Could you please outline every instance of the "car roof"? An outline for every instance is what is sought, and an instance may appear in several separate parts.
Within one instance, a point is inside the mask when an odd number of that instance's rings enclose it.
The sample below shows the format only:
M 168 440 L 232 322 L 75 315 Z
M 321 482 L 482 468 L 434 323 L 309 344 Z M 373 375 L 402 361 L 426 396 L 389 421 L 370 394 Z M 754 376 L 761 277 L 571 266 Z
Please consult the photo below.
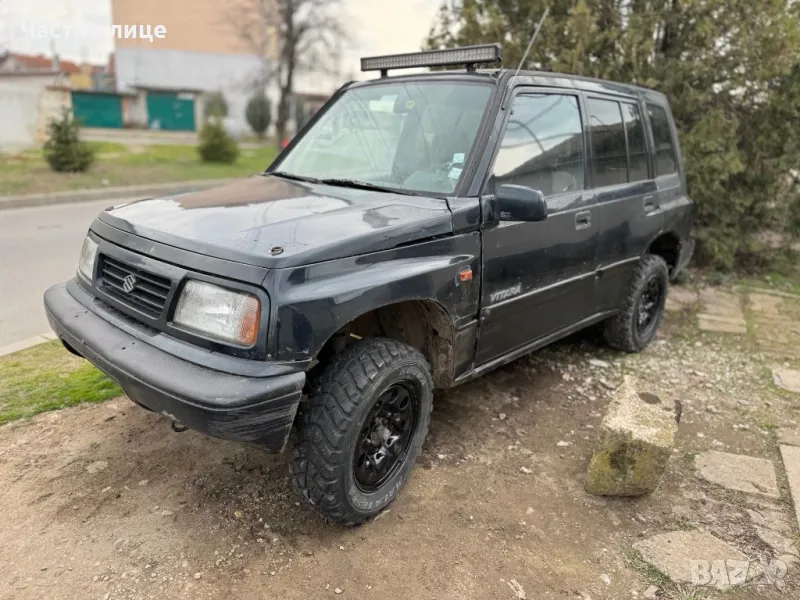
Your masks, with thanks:
M 356 82 L 351 85 L 358 86 L 382 83 L 432 79 L 458 81 L 472 80 L 476 81 L 493 82 L 499 85 L 509 85 L 512 79 L 516 79 L 516 85 L 527 85 L 580 90 L 585 92 L 610 94 L 632 98 L 641 98 L 647 101 L 667 105 L 667 99 L 663 93 L 646 87 L 589 77 L 555 72 L 528 70 L 520 70 L 518 75 L 516 69 L 484 69 L 473 71 L 461 69 L 411 74 L 402 74 Z

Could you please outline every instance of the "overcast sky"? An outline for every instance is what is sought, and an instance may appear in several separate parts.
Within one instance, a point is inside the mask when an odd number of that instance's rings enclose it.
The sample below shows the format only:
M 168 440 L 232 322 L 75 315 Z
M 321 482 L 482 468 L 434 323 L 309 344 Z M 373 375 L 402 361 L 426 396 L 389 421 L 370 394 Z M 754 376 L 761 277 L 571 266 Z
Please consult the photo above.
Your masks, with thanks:
M 111 15 L 109 0 L 0 0 L 0 28 L 5 27 L 5 31 L 0 30 L 0 39 L 14 51 L 26 53 L 50 53 L 52 43 L 61 57 L 104 64 L 113 46 L 110 33 Z M 419 49 L 428 32 L 440 4 L 439 0 L 343 0 L 353 41 L 352 46 L 342 65 L 345 73 L 359 76 L 358 56 L 413 51 Z M 82 39 L 62 39 L 54 40 L 33 36 L 22 28 L 26 22 L 60 29 L 66 25 L 95 27 L 96 32 L 108 27 L 109 34 Z

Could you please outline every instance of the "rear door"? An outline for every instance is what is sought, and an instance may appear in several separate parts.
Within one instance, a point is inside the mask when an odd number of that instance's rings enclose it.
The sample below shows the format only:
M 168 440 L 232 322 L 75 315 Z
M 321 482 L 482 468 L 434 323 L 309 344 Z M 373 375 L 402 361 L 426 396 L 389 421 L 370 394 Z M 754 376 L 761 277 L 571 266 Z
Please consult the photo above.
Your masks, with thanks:
M 548 206 L 548 218 L 541 222 L 507 222 L 487 224 L 483 231 L 483 268 L 481 323 L 476 364 L 485 363 L 499 356 L 523 347 L 585 319 L 591 313 L 598 220 L 592 192 L 587 189 L 585 126 L 579 93 L 561 89 L 519 88 L 510 105 L 510 112 L 484 192 L 484 201 L 490 200 L 496 189 L 503 184 L 522 185 L 542 191 Z
M 587 95 L 586 102 L 590 125 L 591 155 L 592 162 L 591 175 L 599 207 L 600 229 L 597 250 L 597 280 L 595 291 L 597 309 L 601 311 L 613 310 L 621 306 L 634 269 L 647 245 L 661 228 L 662 215 L 647 142 L 646 125 L 641 103 L 635 98 L 595 95 Z

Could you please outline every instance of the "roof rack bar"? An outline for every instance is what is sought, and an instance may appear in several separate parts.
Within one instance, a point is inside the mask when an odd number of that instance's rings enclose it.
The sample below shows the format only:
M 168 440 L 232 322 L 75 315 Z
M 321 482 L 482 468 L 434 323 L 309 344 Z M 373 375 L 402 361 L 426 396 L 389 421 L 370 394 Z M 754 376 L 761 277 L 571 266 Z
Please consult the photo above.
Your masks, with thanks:
M 361 58 L 361 71 L 380 71 L 382 77 L 387 76 L 390 69 L 399 69 L 429 67 L 440 67 L 458 65 L 465 65 L 467 70 L 474 71 L 478 64 L 488 64 L 502 61 L 502 51 L 499 43 L 474 46 L 400 54 Z

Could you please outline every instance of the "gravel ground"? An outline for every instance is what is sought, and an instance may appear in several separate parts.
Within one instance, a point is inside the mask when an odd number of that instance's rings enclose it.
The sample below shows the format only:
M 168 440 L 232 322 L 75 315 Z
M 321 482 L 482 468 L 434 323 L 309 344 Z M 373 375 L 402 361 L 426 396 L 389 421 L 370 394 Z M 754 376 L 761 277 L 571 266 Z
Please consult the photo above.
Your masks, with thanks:
M 0 598 L 271 598 L 558 599 L 638 599 L 654 585 L 657 598 L 691 598 L 646 567 L 630 549 L 636 541 L 668 530 L 702 528 L 753 556 L 775 556 L 775 551 L 757 532 L 755 520 L 765 514 L 785 523 L 788 538 L 798 538 L 781 469 L 782 500 L 746 497 L 702 481 L 694 473 L 693 456 L 708 448 L 769 458 L 780 468 L 774 429 L 798 423 L 798 398 L 773 387 L 769 367 L 777 361 L 798 367 L 797 357 L 764 355 L 752 337 L 699 332 L 692 307 L 670 312 L 656 342 L 641 355 L 627 356 L 607 350 L 590 332 L 564 341 L 466 385 L 437 395 L 430 430 L 420 462 L 397 502 L 371 523 L 349 530 L 330 525 L 298 502 L 288 481 L 288 455 L 270 456 L 255 448 L 219 441 L 191 432 L 174 434 L 165 419 L 135 407 L 126 398 L 49 413 L 0 427 Z M 596 499 L 583 490 L 585 470 L 605 407 L 625 372 L 648 379 L 685 405 L 678 444 L 664 481 L 655 493 L 636 499 Z M 800 567 L 790 566 L 785 593 L 766 587 L 741 589 L 735 598 L 797 598 Z

